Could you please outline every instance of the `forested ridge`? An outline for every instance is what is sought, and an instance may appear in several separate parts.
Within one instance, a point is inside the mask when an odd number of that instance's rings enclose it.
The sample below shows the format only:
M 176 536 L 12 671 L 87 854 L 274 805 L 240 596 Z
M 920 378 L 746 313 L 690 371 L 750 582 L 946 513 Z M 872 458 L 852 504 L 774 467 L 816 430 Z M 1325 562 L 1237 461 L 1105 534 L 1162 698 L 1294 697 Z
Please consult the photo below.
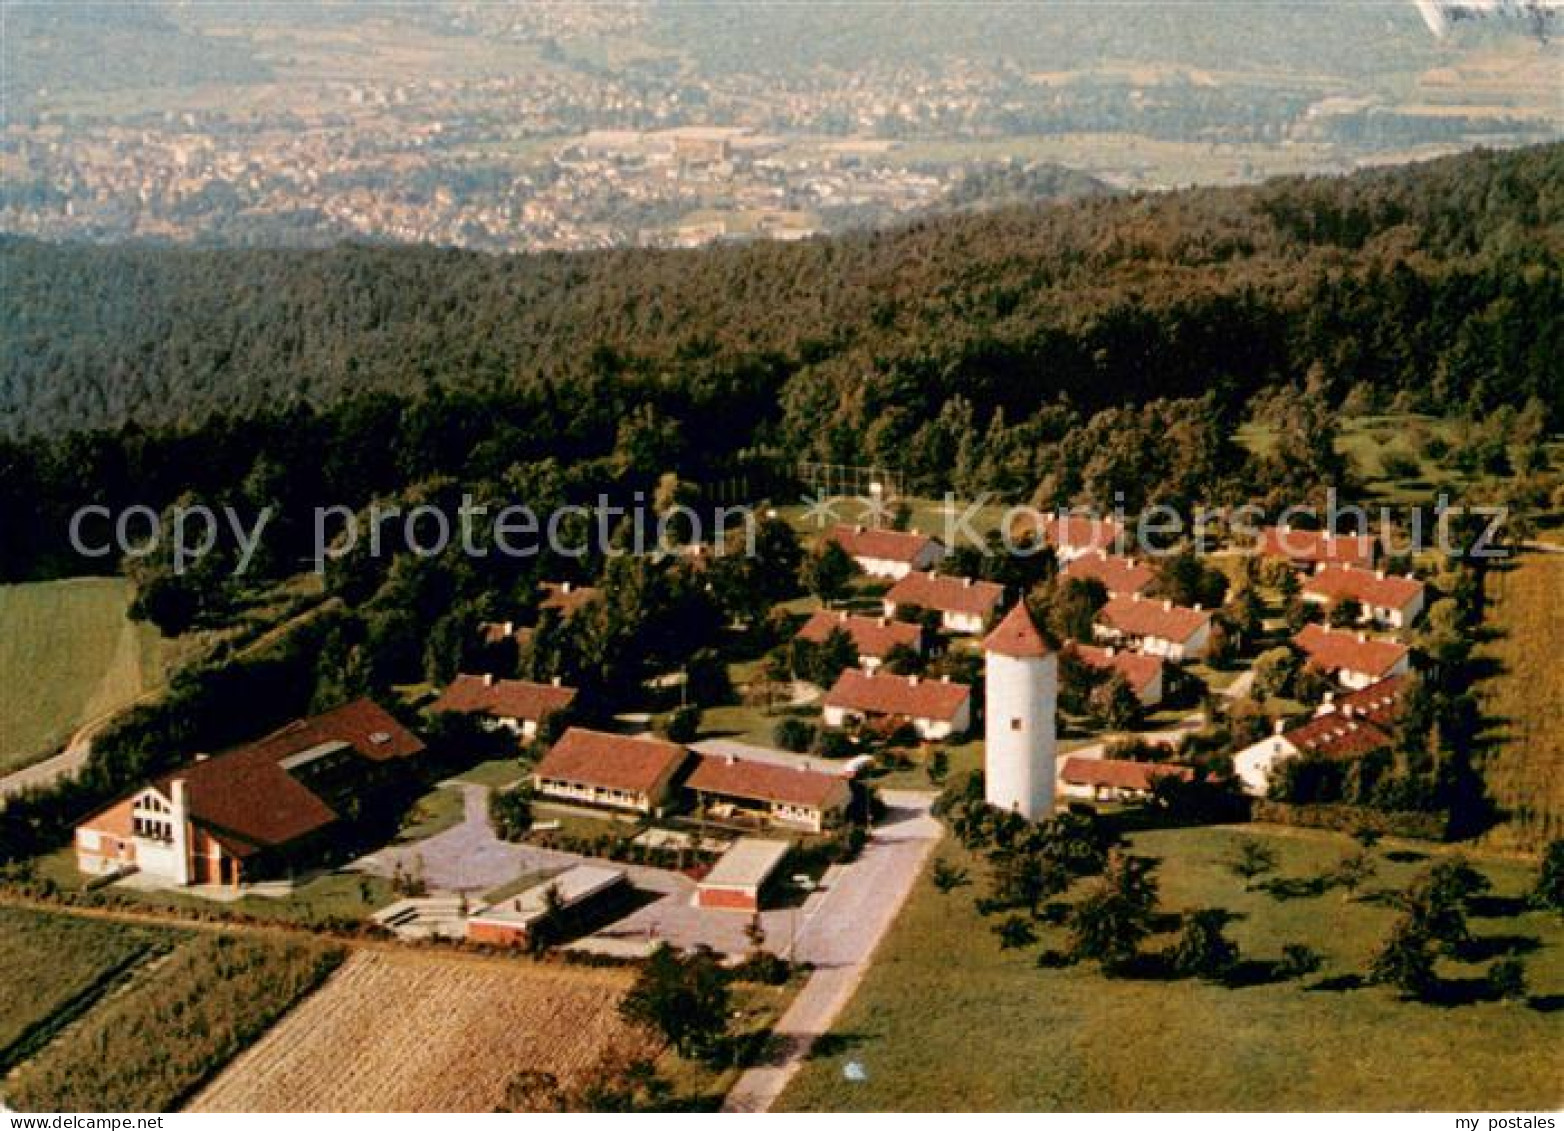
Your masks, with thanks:
M 786 403 L 784 442 L 851 458 L 866 425 L 888 406 L 936 406 L 958 391 L 983 411 L 1030 412 L 1063 393 L 1086 407 L 1299 377 L 1317 361 L 1329 379 L 1422 390 L 1442 399 L 1518 402 L 1536 392 L 1558 410 L 1560 252 L 1564 237 L 1564 146 L 1476 154 L 1338 179 L 1285 179 L 1246 189 L 1206 189 L 929 219 L 898 229 L 792 244 L 758 243 L 701 250 L 498 256 L 423 248 L 352 245 L 319 252 L 47 245 L 13 238 L 2 245 L 0 412 L 10 434 L 141 424 L 197 424 L 213 411 L 244 414 L 296 402 L 319 405 L 368 389 L 416 394 L 433 383 L 484 388 L 615 378 L 615 384 L 698 385 L 702 374 L 765 366 Z
M 11 440 L 0 439 L 0 579 L 49 576 L 91 568 L 64 547 L 66 518 L 81 503 L 168 505 L 185 493 L 250 506 L 360 505 L 443 478 L 555 498 L 606 484 L 630 490 L 669 472 L 698 484 L 742 468 L 812 457 L 900 467 L 911 488 L 1059 502 L 1189 503 L 1304 491 L 1331 462 L 1318 411 L 1356 391 L 1379 404 L 1487 419 L 1498 409 L 1525 410 L 1534 430 L 1564 424 L 1564 146 L 1555 145 L 1326 178 L 1006 209 L 801 244 L 756 243 L 703 250 L 500 256 L 421 248 L 352 245 L 319 252 L 0 244 L 0 410 Z M 1297 449 L 1258 467 L 1234 447 L 1233 432 L 1261 393 L 1307 387 L 1316 405 L 1295 406 Z M 297 547 L 287 542 L 270 572 L 285 572 Z

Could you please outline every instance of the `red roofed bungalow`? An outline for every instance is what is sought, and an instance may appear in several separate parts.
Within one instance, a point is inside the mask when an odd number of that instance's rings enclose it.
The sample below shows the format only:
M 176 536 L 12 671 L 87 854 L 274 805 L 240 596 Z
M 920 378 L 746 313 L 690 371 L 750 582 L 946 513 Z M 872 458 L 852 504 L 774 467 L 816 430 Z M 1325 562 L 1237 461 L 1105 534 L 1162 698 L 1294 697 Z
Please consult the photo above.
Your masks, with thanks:
M 1150 796 L 1157 781 L 1163 778 L 1172 778 L 1183 781 L 1191 780 L 1194 772 L 1188 767 L 1152 762 L 1071 756 L 1066 758 L 1060 769 L 1061 792 L 1068 796 L 1097 801 L 1144 800 Z
M 840 821 L 851 800 L 851 785 L 846 777 L 797 766 L 743 759 L 733 755 L 698 755 L 696 768 L 683 785 L 706 803 L 709 813 L 718 818 L 750 816 L 776 824 L 799 827 L 818 832 Z
M 1257 546 L 1258 553 L 1264 557 L 1285 560 L 1297 567 L 1311 570 L 1322 564 L 1350 565 L 1372 570 L 1378 551 L 1377 539 L 1367 534 L 1336 534 L 1331 532 L 1306 530 L 1283 524 L 1262 528 Z
M 885 615 L 892 618 L 902 606 L 913 606 L 940 612 L 942 628 L 955 633 L 975 634 L 983 631 L 989 619 L 1004 599 L 1004 587 L 996 583 L 924 572 L 912 572 L 899 580 L 884 596 Z
M 814 613 L 797 634 L 799 638 L 815 644 L 823 643 L 833 631 L 845 631 L 853 643 L 865 668 L 878 667 L 897 646 L 906 647 L 918 652 L 922 652 L 922 630 L 918 625 L 882 618 L 860 616 L 826 610 L 821 610 Z
M 1123 546 L 1125 533 L 1123 525 L 1111 517 L 1073 511 L 1062 514 L 1020 515 L 1012 525 L 1012 538 L 1039 534 L 1048 545 L 1052 546 L 1060 562 L 1068 562 L 1087 553 L 1111 553 Z
M 325 836 L 359 800 L 384 786 L 405 762 L 423 751 L 422 741 L 371 700 L 358 700 L 323 714 L 292 723 L 257 741 L 195 762 L 158 780 L 83 822 L 74 831 L 78 865 L 83 872 L 101 875 L 130 869 L 172 885 L 235 885 L 288 874 L 318 854 Z
M 1162 656 L 1175 662 L 1202 658 L 1210 649 L 1211 613 L 1205 610 L 1174 605 L 1170 601 L 1149 599 L 1133 596 L 1112 597 L 1098 613 L 1094 633 L 1101 639 L 1135 645 L 1146 654 Z
M 1410 626 L 1422 611 L 1425 600 L 1425 585 L 1414 577 L 1387 574 L 1384 570 L 1371 570 L 1348 566 L 1323 565 L 1302 584 L 1301 596 L 1304 600 L 1323 605 L 1331 605 L 1344 600 L 1355 600 L 1362 608 L 1361 620 L 1376 622 L 1398 629 Z
M 1092 551 L 1071 559 L 1060 572 L 1064 578 L 1097 579 L 1110 596 L 1127 596 L 1145 593 L 1156 578 L 1151 568 L 1133 558 Z
M 566 582 L 542 582 L 539 610 L 555 610 L 567 619 L 599 596 L 598 588 Z
M 564 801 L 651 814 L 661 813 L 669 798 L 672 782 L 689 756 L 684 746 L 648 737 L 629 737 L 572 726 L 535 767 L 533 781 L 539 794 Z
M 946 549 L 939 541 L 915 530 L 906 532 L 862 526 L 837 525 L 825 537 L 838 544 L 868 576 L 898 579 L 915 570 L 928 570 L 945 556 Z
M 1161 702 L 1164 694 L 1164 661 L 1156 656 L 1126 651 L 1110 647 L 1105 648 L 1076 643 L 1070 647 L 1082 662 L 1095 669 L 1119 674 L 1124 678 L 1143 706 L 1154 707 Z
M 826 725 L 840 728 L 851 722 L 875 719 L 903 719 L 911 723 L 923 739 L 933 741 L 965 733 L 971 722 L 971 693 L 967 685 L 947 681 L 846 669 L 826 695 L 823 714 Z
M 576 690 L 557 684 L 542 684 L 525 681 L 497 679 L 491 675 L 459 674 L 431 706 L 430 711 L 479 715 L 492 727 L 501 727 L 527 739 L 535 738 L 541 725 L 552 716 L 568 710 L 577 695 Z
M 1392 676 L 1405 675 L 1410 671 L 1410 653 L 1407 647 L 1395 641 L 1376 638 L 1346 630 L 1335 630 L 1316 624 L 1305 625 L 1292 641 L 1305 655 L 1310 663 L 1336 678 L 1344 686 L 1355 689 L 1363 688 Z

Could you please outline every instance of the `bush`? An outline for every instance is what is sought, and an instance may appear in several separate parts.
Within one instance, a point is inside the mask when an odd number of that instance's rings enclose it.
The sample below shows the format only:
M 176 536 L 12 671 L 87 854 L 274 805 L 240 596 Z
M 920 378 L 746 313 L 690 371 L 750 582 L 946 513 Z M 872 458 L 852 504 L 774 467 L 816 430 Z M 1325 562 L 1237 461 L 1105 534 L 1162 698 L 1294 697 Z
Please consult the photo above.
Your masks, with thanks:
M 674 710 L 666 719 L 662 728 L 665 736 L 669 741 L 682 744 L 693 741 L 698 734 L 702 715 L 701 709 L 697 706 L 689 705 Z
M 1282 956 L 1276 967 L 1277 974 L 1284 979 L 1300 979 L 1318 971 L 1323 965 L 1323 957 L 1311 947 L 1297 943 L 1284 945 L 1282 952 Z
M 807 753 L 815 740 L 816 727 L 803 719 L 791 717 L 778 721 L 773 730 L 773 739 L 777 746 L 785 750 L 797 753 Z
M 1527 981 L 1524 963 L 1519 958 L 1509 957 L 1496 960 L 1488 971 L 1486 978 L 1490 991 L 1501 1000 L 1525 1000 L 1528 995 Z
M 521 841 L 530 830 L 533 822 L 531 787 L 525 785 L 509 791 L 495 790 L 490 793 L 488 803 L 488 815 L 491 826 L 499 839 L 510 842 Z

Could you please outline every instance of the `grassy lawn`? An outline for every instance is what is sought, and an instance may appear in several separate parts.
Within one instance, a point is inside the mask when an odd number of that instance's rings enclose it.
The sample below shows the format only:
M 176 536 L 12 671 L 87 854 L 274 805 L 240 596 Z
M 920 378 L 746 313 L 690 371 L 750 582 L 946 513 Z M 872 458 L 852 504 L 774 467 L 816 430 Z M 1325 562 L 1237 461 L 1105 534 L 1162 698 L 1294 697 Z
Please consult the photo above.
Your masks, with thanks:
M 389 881 L 378 877 L 346 872 L 328 872 L 302 881 L 287 896 L 248 895 L 226 902 L 175 890 L 141 890 L 119 883 L 100 890 L 111 896 L 157 908 L 199 912 L 208 916 L 228 913 L 316 927 L 334 921 L 363 919 L 396 899 Z M 63 890 L 82 890 L 87 879 L 77 869 L 73 849 L 63 849 L 34 861 L 38 877 L 51 880 Z
M 22 1111 L 170 1111 L 323 980 L 340 959 L 341 949 L 310 940 L 279 940 L 210 934 L 182 944 L 152 976 L 136 979 L 125 991 L 100 1003 L 27 1062 L 6 1083 L 7 1102 Z
M 1526 554 L 1515 568 L 1489 575 L 1489 622 L 1497 631 L 1496 638 L 1484 645 L 1481 655 L 1496 667 L 1496 675 L 1482 685 L 1484 711 L 1494 726 L 1494 745 L 1487 755 L 1482 770 L 1493 799 L 1511 819 L 1488 836 L 1495 844 L 1536 849 L 1548 840 L 1564 836 L 1564 704 L 1564 667 L 1555 650 L 1564 633 L 1564 555 Z
M 120 980 L 136 964 L 179 937 L 178 933 L 16 908 L 0 907 L 0 987 L 0 1073 L 41 1043 Z
M 462 790 L 454 788 L 437 786 L 420 798 L 408 812 L 396 837 L 397 844 L 426 839 L 461 824 L 464 814 L 464 802 Z
M 484 786 L 497 789 L 510 787 L 525 778 L 528 772 L 517 757 L 490 759 L 475 765 L 455 776 L 456 781 Z
M 0 698 L 0 772 L 18 769 L 52 753 L 79 725 L 118 709 L 162 685 L 171 666 L 192 647 L 189 641 L 164 641 L 150 625 L 132 623 L 126 616 L 131 594 L 129 582 L 122 578 L 80 578 L 69 580 L 0 587 L 0 685 L 9 692 Z
M 1163 908 L 1222 907 L 1242 916 L 1228 930 L 1248 958 L 1275 959 L 1286 943 L 1306 943 L 1327 957 L 1322 972 L 1299 981 L 1235 989 L 1192 982 L 1109 980 L 1088 968 L 1044 969 L 1034 964 L 1039 948 L 1004 951 L 974 907 L 983 868 L 947 838 L 935 854 L 968 867 L 979 882 L 942 896 L 925 873 L 877 956 L 867 978 L 830 1035 L 781 1099 L 781 1108 L 820 1110 L 1364 1110 L 1555 1109 L 1564 1098 L 1559 1080 L 1561 1025 L 1557 1005 L 1564 990 L 1564 923 L 1538 913 L 1471 920 L 1476 934 L 1533 936 L 1541 946 L 1525 959 L 1535 1004 L 1489 1003 L 1442 1007 L 1400 1002 L 1385 988 L 1318 989 L 1330 979 L 1361 972 L 1395 915 L 1378 903 L 1344 900 L 1339 892 L 1285 902 L 1246 889 L 1222 864 L 1239 836 L 1259 835 L 1279 848 L 1283 875 L 1308 875 L 1339 859 L 1351 842 L 1340 835 L 1255 826 L 1146 832 L 1136 837 L 1136 850 L 1161 857 Z M 1514 895 L 1530 882 L 1530 871 L 1507 861 L 1481 862 L 1500 894 Z M 1424 863 L 1390 863 L 1382 847 L 1380 874 L 1368 888 L 1402 887 Z M 1444 964 L 1443 977 L 1474 977 L 1482 968 Z M 842 1071 L 849 1061 L 859 1063 L 868 1079 L 850 1082 Z M 992 1055 L 1001 1033 L 1004 1053 Z

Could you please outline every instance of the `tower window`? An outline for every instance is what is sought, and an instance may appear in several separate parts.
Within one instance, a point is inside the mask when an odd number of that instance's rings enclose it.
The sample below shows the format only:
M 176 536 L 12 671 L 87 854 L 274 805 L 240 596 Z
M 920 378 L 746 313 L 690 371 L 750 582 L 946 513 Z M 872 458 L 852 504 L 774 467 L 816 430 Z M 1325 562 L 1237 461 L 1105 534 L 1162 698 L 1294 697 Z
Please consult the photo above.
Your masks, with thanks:
M 1023 723 L 1021 717 L 1013 717 L 1010 721 L 1010 730 L 1020 732 L 1023 728 Z

